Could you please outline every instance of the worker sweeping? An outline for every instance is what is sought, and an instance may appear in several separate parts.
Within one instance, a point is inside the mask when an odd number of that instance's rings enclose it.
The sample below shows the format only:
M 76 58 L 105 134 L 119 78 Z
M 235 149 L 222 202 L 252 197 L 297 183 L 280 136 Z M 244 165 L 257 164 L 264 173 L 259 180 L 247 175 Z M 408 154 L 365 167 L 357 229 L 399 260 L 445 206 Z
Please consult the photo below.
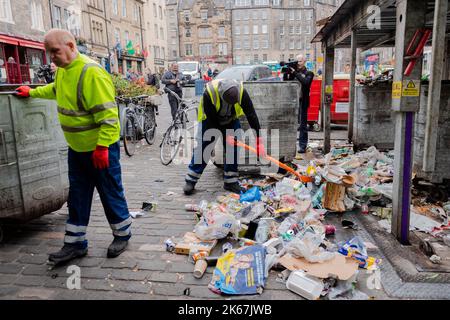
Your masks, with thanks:
M 113 233 L 114 239 L 107 251 L 107 257 L 116 257 L 124 251 L 131 236 L 131 221 L 121 181 L 120 150 L 119 134 L 120 130 L 117 106 L 115 102 L 115 90 L 110 75 L 98 64 L 86 56 L 78 52 L 75 39 L 68 31 L 53 29 L 45 35 L 45 47 L 52 60 L 58 66 L 54 82 L 45 86 L 32 89 L 27 86 L 21 86 L 16 90 L 18 96 L 57 100 L 58 115 L 65 138 L 68 144 L 68 161 L 69 187 L 68 204 L 69 216 L 66 226 L 64 245 L 60 251 L 49 255 L 49 261 L 56 265 L 87 254 L 88 243 L 86 239 L 86 231 L 89 220 L 94 189 L 98 191 L 107 218 Z
M 236 144 L 230 148 L 226 148 L 227 135 L 232 136 L 228 133 L 234 132 L 242 127 L 239 120 L 241 116 L 245 115 L 249 123 L 250 127 L 256 131 L 257 139 L 256 147 L 258 155 L 265 155 L 265 150 L 262 137 L 260 135 L 260 126 L 259 121 L 248 92 L 244 89 L 243 84 L 233 80 L 214 80 L 208 83 L 200 102 L 198 110 L 198 120 L 201 130 L 201 138 L 194 150 L 192 159 L 185 178 L 186 182 L 183 190 L 187 196 L 193 193 L 196 185 L 208 163 L 211 154 L 205 151 L 209 147 L 211 143 L 216 143 L 217 139 L 214 138 L 214 134 L 206 134 L 209 129 L 216 129 L 221 132 L 224 149 L 233 153 L 225 155 L 224 174 L 224 189 L 238 194 L 243 191 L 238 182 L 238 165 L 237 161 L 238 155 Z

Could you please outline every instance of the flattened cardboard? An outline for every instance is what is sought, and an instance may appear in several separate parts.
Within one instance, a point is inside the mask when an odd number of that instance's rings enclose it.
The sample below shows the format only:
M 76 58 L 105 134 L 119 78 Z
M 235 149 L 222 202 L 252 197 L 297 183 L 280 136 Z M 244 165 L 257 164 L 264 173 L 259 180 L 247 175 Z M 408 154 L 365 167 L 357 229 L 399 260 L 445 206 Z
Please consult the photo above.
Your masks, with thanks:
M 184 236 L 182 240 L 176 244 L 175 249 L 175 253 L 180 254 L 189 255 L 190 250 L 194 250 L 205 251 L 210 254 L 212 249 L 216 246 L 218 240 L 202 240 L 197 237 L 194 232 L 187 232 Z
M 336 277 L 340 280 L 347 280 L 351 278 L 355 273 L 358 269 L 358 262 L 350 258 L 348 258 L 340 254 L 336 253 L 335 259 L 320 263 L 310 263 L 303 258 L 296 258 L 288 254 L 279 259 L 279 263 L 288 269 L 292 271 L 299 270 L 303 270 L 308 274 L 316 277 L 324 279 L 332 277 Z

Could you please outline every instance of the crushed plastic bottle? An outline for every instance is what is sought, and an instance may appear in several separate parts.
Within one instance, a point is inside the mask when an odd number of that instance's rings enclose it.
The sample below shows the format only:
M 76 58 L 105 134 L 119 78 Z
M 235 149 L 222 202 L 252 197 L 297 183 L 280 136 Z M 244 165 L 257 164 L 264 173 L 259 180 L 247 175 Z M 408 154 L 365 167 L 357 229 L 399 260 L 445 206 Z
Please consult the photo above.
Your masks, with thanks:
M 270 224 L 268 220 L 266 219 L 261 219 L 258 225 L 255 236 L 255 239 L 257 243 L 263 243 L 267 241 L 269 236 L 270 228 Z

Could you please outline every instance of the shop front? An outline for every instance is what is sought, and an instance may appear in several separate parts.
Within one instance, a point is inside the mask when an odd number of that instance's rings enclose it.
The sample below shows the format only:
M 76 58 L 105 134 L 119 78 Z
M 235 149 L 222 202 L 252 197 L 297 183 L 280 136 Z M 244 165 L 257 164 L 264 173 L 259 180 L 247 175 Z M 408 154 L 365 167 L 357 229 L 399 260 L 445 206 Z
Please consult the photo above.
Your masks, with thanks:
M 47 58 L 45 52 L 45 48 L 43 43 L 4 35 L 0 35 L 0 84 L 5 84 L 9 83 L 14 84 L 25 84 L 38 83 L 43 82 L 37 76 L 37 72 L 40 66 L 47 63 Z

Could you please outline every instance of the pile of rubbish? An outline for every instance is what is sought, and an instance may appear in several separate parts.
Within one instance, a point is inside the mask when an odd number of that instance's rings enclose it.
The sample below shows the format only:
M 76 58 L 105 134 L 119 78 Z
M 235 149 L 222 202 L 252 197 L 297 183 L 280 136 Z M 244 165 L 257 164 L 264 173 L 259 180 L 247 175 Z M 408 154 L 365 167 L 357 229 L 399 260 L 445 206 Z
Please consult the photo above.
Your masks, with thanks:
M 186 204 L 186 210 L 194 212 L 199 221 L 192 232 L 187 233 L 175 244 L 170 238 L 166 242 L 166 250 L 179 254 L 186 254 L 194 265 L 194 276 L 200 279 L 208 266 L 216 266 L 208 289 L 218 294 L 238 295 L 262 293 L 270 270 L 280 270 L 279 281 L 284 283 L 288 289 L 308 299 L 317 299 L 324 297 L 331 299 L 369 299 L 367 295 L 355 289 L 354 285 L 359 268 L 374 271 L 380 267 L 381 259 L 367 255 L 367 244 L 359 237 L 352 238 L 343 243 L 333 243 L 336 226 L 324 224 L 325 216 L 330 212 L 342 213 L 358 209 L 363 215 L 371 213 L 380 217 L 380 226 L 390 227 L 392 208 L 393 153 L 381 153 L 374 147 L 355 154 L 351 147 L 335 148 L 322 159 L 311 160 L 307 166 L 297 166 L 297 172 L 303 176 L 302 182 L 295 179 L 295 175 L 269 174 L 263 179 L 243 179 L 239 182 L 247 191 L 242 194 L 229 194 L 217 197 L 213 202 L 202 201 L 198 204 Z M 437 228 L 432 219 L 420 213 L 412 213 L 411 224 L 414 228 L 431 233 Z M 222 238 L 224 242 L 220 256 L 213 256 L 212 251 Z

